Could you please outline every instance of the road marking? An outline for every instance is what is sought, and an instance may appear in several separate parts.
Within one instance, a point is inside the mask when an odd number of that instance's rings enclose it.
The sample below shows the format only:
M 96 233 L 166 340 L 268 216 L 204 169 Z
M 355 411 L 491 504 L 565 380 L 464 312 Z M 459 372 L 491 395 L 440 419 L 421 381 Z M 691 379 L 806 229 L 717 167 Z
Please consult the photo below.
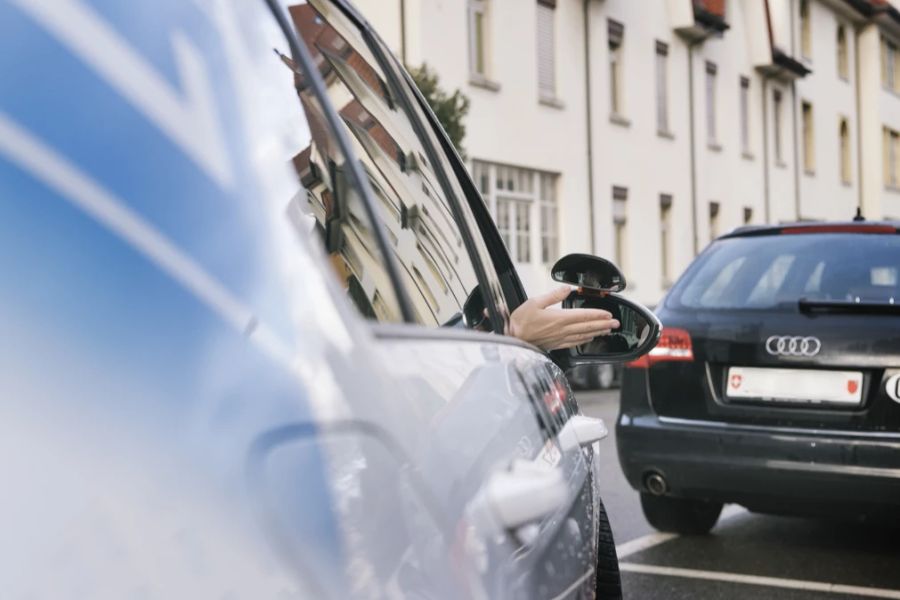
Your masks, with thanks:
M 670 533 L 655 532 L 623 543 L 616 546 L 617 555 L 620 560 L 629 556 L 666 542 L 678 537 L 678 534 Z M 730 504 L 723 509 L 718 522 L 720 523 L 746 511 L 742 506 L 735 504 Z
M 750 575 L 736 573 L 700 570 L 629 563 L 619 563 L 620 571 L 647 574 L 726 582 L 771 587 L 830 593 L 853 595 L 877 598 L 900 599 L 900 590 L 895 590 L 818 582 L 813 581 Z
M 594 569 L 595 568 L 591 567 L 577 580 L 571 584 L 568 588 L 561 593 L 551 599 L 552 600 L 560 600 L 566 597 L 573 591 L 583 584 L 586 579 L 594 574 Z
M 230 189 L 234 183 L 227 147 L 222 136 L 214 92 L 203 56 L 185 34 L 178 31 L 171 33 L 171 43 L 182 90 L 175 89 L 131 44 L 88 5 L 78 0 L 14 0 L 15 4 L 63 44 L 157 126 L 223 188 Z

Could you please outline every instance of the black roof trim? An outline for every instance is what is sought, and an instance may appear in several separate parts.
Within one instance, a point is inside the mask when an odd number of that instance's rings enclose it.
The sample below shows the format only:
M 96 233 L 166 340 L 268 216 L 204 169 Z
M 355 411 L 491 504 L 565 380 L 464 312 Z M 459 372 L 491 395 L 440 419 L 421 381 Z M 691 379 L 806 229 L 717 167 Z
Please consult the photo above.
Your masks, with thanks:
M 748 237 L 781 234 L 783 229 L 816 228 L 824 226 L 844 227 L 874 227 L 883 226 L 894 227 L 900 234 L 900 221 L 855 221 L 850 220 L 846 221 L 810 221 L 792 222 L 775 225 L 751 225 L 739 227 L 715 239 L 724 239 L 740 237 Z
M 719 32 L 723 32 L 729 29 L 730 25 L 720 16 L 707 10 L 696 4 L 694 6 L 694 16 L 696 21 L 702 25 L 712 30 Z
M 893 20 L 900 23 L 900 12 L 897 8 L 890 4 L 878 5 L 874 5 L 868 0 L 843 0 L 864 17 L 871 18 L 876 17 L 877 15 L 886 13 Z
M 773 60 L 775 64 L 784 68 L 802 77 L 812 72 L 812 71 L 801 62 L 791 57 L 778 48 L 773 46 L 772 50 Z

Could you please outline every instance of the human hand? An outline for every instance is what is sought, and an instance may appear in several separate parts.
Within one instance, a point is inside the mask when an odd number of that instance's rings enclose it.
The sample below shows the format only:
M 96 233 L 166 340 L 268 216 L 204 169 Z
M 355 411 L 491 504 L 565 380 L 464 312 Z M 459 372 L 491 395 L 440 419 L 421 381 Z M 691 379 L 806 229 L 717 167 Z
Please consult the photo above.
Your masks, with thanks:
M 584 308 L 576 309 L 563 309 L 552 306 L 565 300 L 573 290 L 570 286 L 562 286 L 557 289 L 541 296 L 531 298 L 514 310 L 510 316 L 508 334 L 539 347 L 546 351 L 569 348 L 586 343 L 600 335 L 605 335 L 620 325 L 618 320 L 612 318 L 611 314 L 605 310 Z

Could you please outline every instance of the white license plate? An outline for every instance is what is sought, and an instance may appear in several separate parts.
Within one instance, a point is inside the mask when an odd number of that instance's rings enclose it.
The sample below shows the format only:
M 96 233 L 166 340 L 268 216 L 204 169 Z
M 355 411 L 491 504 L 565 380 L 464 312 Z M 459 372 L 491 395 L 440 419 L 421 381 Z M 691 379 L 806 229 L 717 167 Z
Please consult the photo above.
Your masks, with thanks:
M 846 405 L 860 405 L 862 398 L 863 374 L 858 371 L 845 371 L 735 367 L 731 367 L 728 371 L 726 386 L 726 396 L 730 398 L 756 399 L 767 401 L 799 401 L 815 403 L 834 403 Z

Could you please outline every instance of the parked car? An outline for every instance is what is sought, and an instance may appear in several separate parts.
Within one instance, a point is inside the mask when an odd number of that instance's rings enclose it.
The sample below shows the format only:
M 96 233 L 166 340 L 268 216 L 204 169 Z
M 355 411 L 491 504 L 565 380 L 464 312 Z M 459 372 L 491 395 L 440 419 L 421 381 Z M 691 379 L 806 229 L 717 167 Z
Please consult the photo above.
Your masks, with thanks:
M 736 502 L 758 512 L 811 515 L 836 514 L 848 517 L 896 515 L 900 502 L 897 449 L 900 438 L 900 328 L 897 324 L 900 313 L 900 239 L 897 222 L 843 222 L 744 227 L 713 242 L 689 267 L 662 302 L 657 312 L 665 327 L 658 348 L 625 368 L 617 436 L 621 466 L 632 487 L 639 491 L 646 519 L 659 530 L 703 534 L 715 524 L 723 502 Z
M 600 389 L 602 390 L 620 387 L 622 369 L 619 363 L 609 363 L 592 366 L 578 367 L 566 372 L 566 375 L 572 387 L 577 390 L 591 390 Z
M 28 0 L 0 3 L 0 331 L 4 340 L 0 370 L 0 467 L 5 507 L 0 513 L 0 598 L 240 597 L 319 598 L 615 598 L 621 596 L 614 542 L 598 491 L 598 443 L 607 433 L 601 421 L 583 416 L 561 369 L 642 355 L 657 341 L 660 327 L 650 313 L 597 283 L 590 257 L 559 280 L 583 285 L 566 304 L 603 306 L 617 314 L 623 326 L 605 342 L 556 354 L 557 365 L 543 351 L 505 334 L 510 313 L 527 298 L 494 224 L 459 158 L 403 68 L 361 17 L 344 0 L 311 0 L 282 9 L 277 2 L 145 2 Z

